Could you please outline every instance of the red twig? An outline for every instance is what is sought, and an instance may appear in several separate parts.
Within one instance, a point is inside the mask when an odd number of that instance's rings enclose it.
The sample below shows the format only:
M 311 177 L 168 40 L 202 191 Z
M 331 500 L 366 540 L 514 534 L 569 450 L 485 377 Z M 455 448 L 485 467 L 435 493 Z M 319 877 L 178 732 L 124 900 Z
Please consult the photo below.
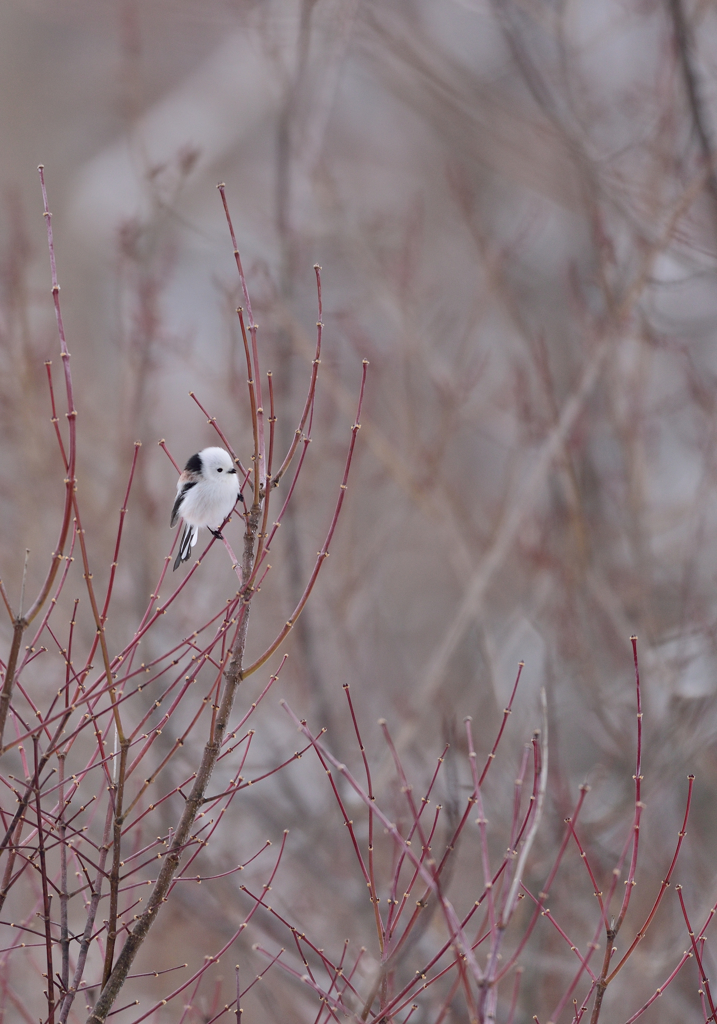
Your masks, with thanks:
M 698 947 L 698 943 L 691 925 L 684 901 L 682 886 L 678 885 L 676 888 L 681 908 L 691 943 L 693 952 L 697 965 L 702 986 L 703 993 L 708 1002 L 710 1010 L 710 1016 L 706 1023 L 717 1020 L 714 1003 L 712 997 L 708 978 L 704 969 L 702 957 Z
M 686 828 L 690 810 L 695 775 L 689 775 L 688 780 L 688 791 L 684 816 L 682 826 L 678 835 L 678 839 L 674 854 L 667 873 L 662 883 L 652 908 L 642 926 L 638 931 L 631 945 L 607 979 L 608 984 L 624 965 L 646 933 L 657 911 L 665 892 L 669 885 L 686 832 Z
M 324 544 L 318 555 L 313 571 L 302 595 L 294 611 L 278 635 L 261 656 L 244 670 L 245 678 L 262 666 L 277 649 L 291 630 L 308 600 L 322 566 L 329 553 L 329 547 L 336 528 L 348 485 L 348 479 L 352 461 L 357 433 L 360 428 L 360 418 L 365 386 L 368 361 L 364 360 L 356 419 L 351 429 L 351 439 L 345 465 L 344 474 L 334 512 Z

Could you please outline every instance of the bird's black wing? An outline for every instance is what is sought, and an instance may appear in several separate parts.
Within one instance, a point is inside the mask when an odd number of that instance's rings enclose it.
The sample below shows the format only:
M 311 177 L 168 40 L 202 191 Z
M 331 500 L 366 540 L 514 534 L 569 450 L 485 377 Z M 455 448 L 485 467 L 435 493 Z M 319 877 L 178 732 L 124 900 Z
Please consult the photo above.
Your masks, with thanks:
M 174 572 L 179 567 L 181 563 L 186 561 L 190 558 L 192 546 L 196 542 L 197 528 L 186 524 L 180 541 L 179 548 L 173 567 Z
M 175 502 L 172 509 L 170 524 L 172 528 L 176 525 L 182 501 L 186 493 L 197 484 L 198 481 L 187 481 L 177 495 Z

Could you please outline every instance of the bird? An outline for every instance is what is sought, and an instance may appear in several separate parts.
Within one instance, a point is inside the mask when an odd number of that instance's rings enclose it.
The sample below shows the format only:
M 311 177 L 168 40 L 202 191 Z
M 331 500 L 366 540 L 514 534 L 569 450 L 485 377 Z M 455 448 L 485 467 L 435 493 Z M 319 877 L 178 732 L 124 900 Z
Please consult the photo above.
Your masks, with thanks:
M 220 527 L 231 512 L 238 500 L 243 501 L 235 465 L 229 453 L 221 447 L 208 447 L 190 457 L 177 483 L 177 495 L 172 509 L 170 525 L 173 529 L 180 517 L 185 524 L 173 569 L 176 571 L 180 564 L 190 558 L 192 547 L 197 543 L 199 528 L 205 525 L 216 538 L 221 539 Z

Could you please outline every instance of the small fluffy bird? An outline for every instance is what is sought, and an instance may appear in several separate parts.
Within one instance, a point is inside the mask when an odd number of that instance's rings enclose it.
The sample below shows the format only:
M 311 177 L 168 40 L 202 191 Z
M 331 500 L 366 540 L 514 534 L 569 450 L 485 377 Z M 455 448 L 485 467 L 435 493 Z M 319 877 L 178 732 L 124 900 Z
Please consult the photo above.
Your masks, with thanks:
M 177 485 L 177 495 L 171 514 L 171 528 L 181 518 L 185 524 L 173 570 L 190 558 L 192 547 L 197 543 L 199 528 L 205 525 L 216 538 L 221 539 L 219 529 L 234 507 L 238 499 L 242 501 L 236 469 L 229 453 L 221 447 L 208 447 L 191 457 L 180 476 Z

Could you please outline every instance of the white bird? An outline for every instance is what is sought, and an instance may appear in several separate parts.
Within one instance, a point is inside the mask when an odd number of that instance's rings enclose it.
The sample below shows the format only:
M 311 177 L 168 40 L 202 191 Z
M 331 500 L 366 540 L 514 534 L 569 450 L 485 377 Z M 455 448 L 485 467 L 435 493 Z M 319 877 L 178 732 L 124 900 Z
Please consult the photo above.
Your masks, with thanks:
M 191 556 L 191 548 L 197 543 L 199 528 L 205 525 L 216 538 L 221 539 L 219 529 L 234 507 L 238 499 L 242 500 L 236 469 L 229 453 L 221 447 L 208 447 L 191 457 L 180 476 L 177 485 L 177 494 L 171 514 L 171 528 L 181 518 L 185 524 L 174 566 L 174 571 Z

